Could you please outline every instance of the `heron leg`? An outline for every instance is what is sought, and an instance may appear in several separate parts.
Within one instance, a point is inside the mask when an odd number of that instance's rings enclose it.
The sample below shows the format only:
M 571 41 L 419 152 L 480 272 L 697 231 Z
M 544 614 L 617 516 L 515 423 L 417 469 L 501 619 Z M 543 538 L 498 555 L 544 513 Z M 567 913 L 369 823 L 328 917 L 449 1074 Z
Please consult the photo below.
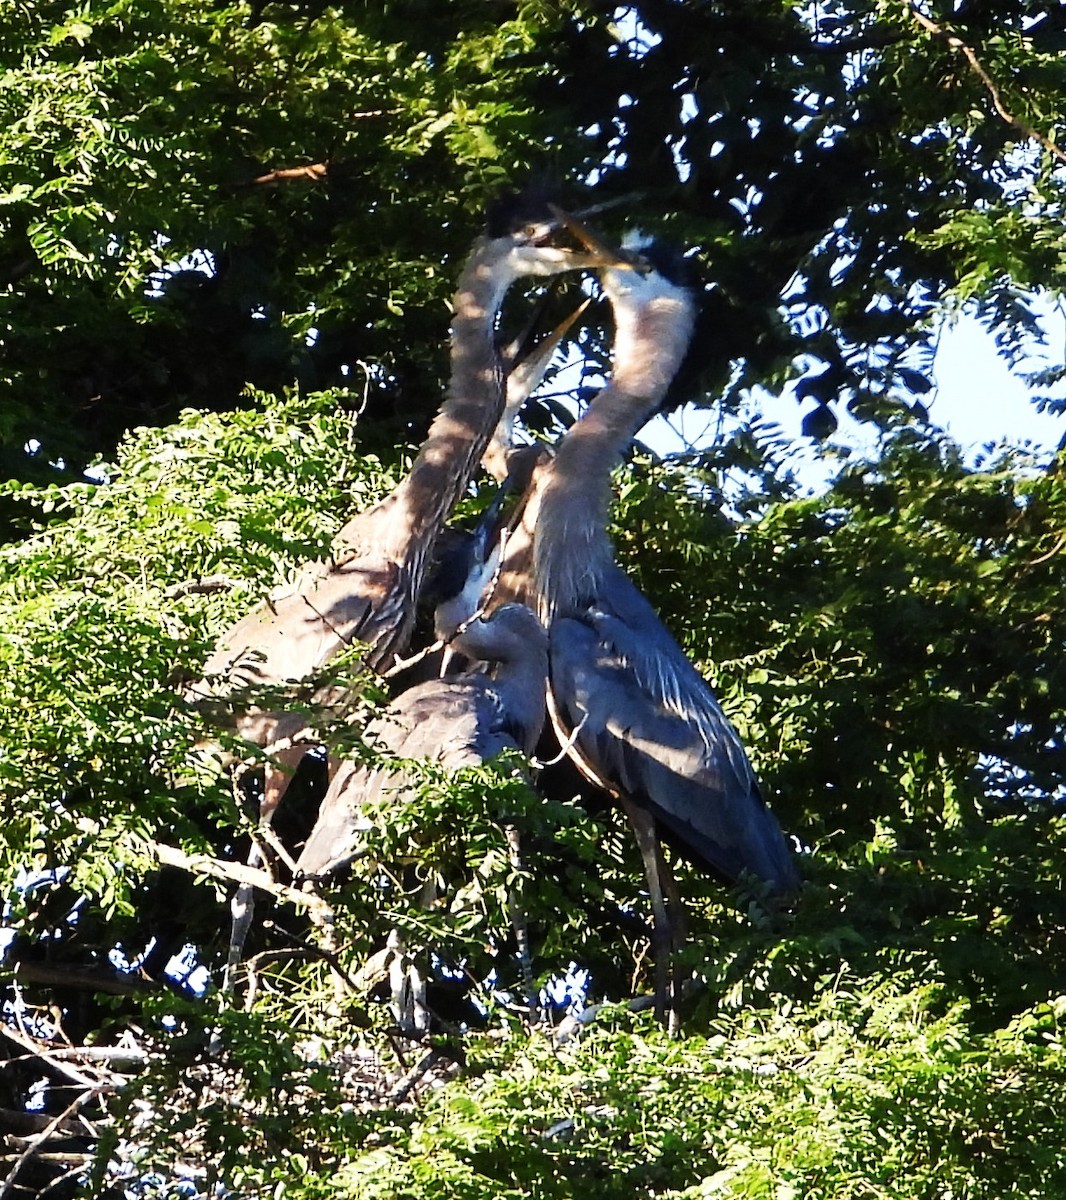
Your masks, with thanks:
M 221 989 L 225 995 L 233 991 L 236 972 L 254 915 L 254 887 L 250 884 L 240 884 L 230 904 L 231 918 L 231 931 Z M 264 771 L 263 794 L 259 806 L 259 825 L 262 830 L 269 831 L 273 817 L 295 770 L 305 753 L 304 746 L 294 746 L 278 752 L 275 756 L 280 766 L 267 762 Z M 260 867 L 265 861 L 260 841 L 254 838 L 246 862 L 249 867 Z
M 652 940 L 655 959 L 655 1014 L 657 1019 L 666 1026 L 671 1034 L 676 1033 L 680 1025 L 679 1006 L 673 961 L 675 938 L 666 895 L 677 896 L 676 884 L 663 858 L 653 818 L 645 809 L 623 798 L 621 802 L 634 831 L 645 869 L 653 918 Z
M 671 948 L 671 1001 L 669 1033 L 673 1036 L 679 1032 L 683 981 L 678 968 L 677 955 L 683 949 L 687 936 L 685 913 L 675 875 L 662 854 L 661 846 L 657 840 L 658 859 L 661 877 L 670 914 Z
M 394 927 L 389 933 L 387 947 L 389 954 L 389 978 L 391 997 L 391 1011 L 401 1036 L 412 1041 L 422 1041 L 429 1032 L 432 1020 L 427 997 L 427 976 L 419 967 L 399 928 Z M 437 881 L 431 877 L 423 882 L 416 901 L 420 908 L 427 911 L 431 909 L 437 897 Z M 428 950 L 422 946 L 422 950 L 428 957 Z
M 518 830 L 512 825 L 505 825 L 503 829 L 508 845 L 509 861 L 516 878 L 515 888 L 508 899 L 512 926 L 515 934 L 523 992 L 523 999 L 527 1012 L 527 1017 L 531 1024 L 535 1024 L 538 1018 L 537 1001 L 533 984 L 532 961 L 527 919 L 521 900 L 519 877 L 522 869 L 520 837 Z

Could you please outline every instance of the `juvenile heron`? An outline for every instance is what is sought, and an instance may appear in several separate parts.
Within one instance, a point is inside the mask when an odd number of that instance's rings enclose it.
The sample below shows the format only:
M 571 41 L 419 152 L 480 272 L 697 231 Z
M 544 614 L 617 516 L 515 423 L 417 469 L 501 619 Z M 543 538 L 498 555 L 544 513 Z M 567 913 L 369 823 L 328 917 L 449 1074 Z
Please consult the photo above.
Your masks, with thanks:
M 545 720 L 543 684 L 547 673 L 547 635 L 535 615 L 523 605 L 508 603 L 488 617 L 476 619 L 454 638 L 454 647 L 470 660 L 488 664 L 488 669 L 423 682 L 400 694 L 367 729 L 367 738 L 398 758 L 427 760 L 452 769 L 482 764 L 510 748 L 532 754 Z M 296 864 L 299 874 L 310 877 L 327 875 L 350 863 L 361 830 L 366 830 L 368 805 L 385 798 L 401 799 L 412 786 L 401 771 L 344 761 L 338 768 L 320 807 L 319 816 Z
M 473 619 L 453 637 L 455 651 L 484 665 L 484 669 L 424 682 L 403 692 L 367 730 L 367 738 L 397 758 L 426 760 L 453 771 L 487 762 L 509 748 L 532 754 L 545 720 L 544 683 L 547 670 L 547 635 L 536 617 L 527 607 L 511 603 L 496 610 L 491 617 Z M 379 807 L 412 801 L 418 786 L 399 766 L 368 766 L 345 760 L 339 765 L 321 805 L 317 821 L 295 866 L 299 875 L 318 878 L 343 868 L 360 854 L 360 835 L 372 827 L 372 816 Z M 402 969 L 408 952 L 397 929 L 392 932 L 387 951 L 395 1017 L 403 1033 L 418 1037 L 428 1029 L 429 1014 L 425 1001 L 425 977 L 412 966 Z M 528 936 L 519 905 L 511 908 L 522 968 L 528 984 L 529 966 Z M 517 856 L 517 831 L 505 827 L 510 854 Z

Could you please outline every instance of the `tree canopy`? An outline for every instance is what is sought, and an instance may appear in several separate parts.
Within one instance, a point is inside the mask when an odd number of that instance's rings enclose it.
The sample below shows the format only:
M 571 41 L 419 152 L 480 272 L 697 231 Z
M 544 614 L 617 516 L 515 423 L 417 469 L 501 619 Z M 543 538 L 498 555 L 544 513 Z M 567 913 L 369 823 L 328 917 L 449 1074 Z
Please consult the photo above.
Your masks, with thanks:
M 0 618 L 0 857 L 6 929 L 2 1178 L 28 1195 L 202 1194 L 387 1197 L 1039 1196 L 1063 1190 L 1062 986 L 1063 567 L 1066 491 L 1061 467 L 1006 448 L 975 464 L 925 420 L 936 322 L 969 304 L 1013 364 L 1040 334 L 1031 296 L 1062 290 L 1066 12 L 1031 0 L 799 4 L 774 0 L 321 4 L 10 0 L 0 21 L 0 309 L 3 362 Z M 626 1003 L 649 989 L 647 902 L 636 850 L 621 818 L 561 763 L 530 778 L 517 758 L 454 774 L 423 767 L 417 803 L 390 812 L 323 911 L 285 875 L 260 899 L 236 991 L 222 991 L 231 898 L 255 823 L 246 785 L 203 747 L 221 737 L 183 697 L 221 630 L 326 548 L 343 521 L 394 486 L 446 387 L 448 298 L 487 201 L 534 178 L 614 232 L 638 223 L 688 247 L 703 290 L 698 337 L 674 398 L 733 414 L 755 387 L 793 390 L 828 458 L 843 408 L 880 430 L 876 451 L 841 460 L 826 491 L 810 496 L 788 471 L 788 439 L 758 419 L 669 460 L 637 452 L 619 475 L 613 534 L 620 558 L 722 699 L 782 823 L 803 846 L 804 893 L 784 916 L 678 862 L 688 922 L 686 1027 L 675 1042 Z M 414 1050 L 397 1042 L 381 999 L 383 948 L 398 929 L 436 983 L 437 1040 Z M 323 784 L 321 764 L 306 759 L 277 818 L 288 847 L 306 837 Z M 515 904 L 527 920 L 546 1019 L 532 1029 L 512 940 Z M 607 369 L 612 329 L 600 305 L 576 339 L 589 383 Z M 350 657 L 330 666 L 375 711 L 387 692 Z M 548 396 L 527 419 L 534 431 L 558 433 L 575 409 Z M 607 1007 L 564 1038 L 564 1007 L 577 995 Z M 358 719 L 335 732 L 349 753 L 376 760 Z M 1052 406 L 1066 367 L 1029 381 Z M 263 753 L 223 733 L 222 748 L 255 767 Z M 485 505 L 478 485 L 456 516 Z

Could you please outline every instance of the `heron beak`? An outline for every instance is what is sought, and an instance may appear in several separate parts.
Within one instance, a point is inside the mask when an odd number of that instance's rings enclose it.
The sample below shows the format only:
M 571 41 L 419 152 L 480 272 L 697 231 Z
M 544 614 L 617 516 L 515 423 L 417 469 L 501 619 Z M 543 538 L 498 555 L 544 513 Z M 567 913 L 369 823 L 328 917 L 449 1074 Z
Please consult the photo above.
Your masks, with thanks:
M 513 388 L 516 397 L 521 396 L 523 401 L 535 391 L 540 384 L 553 356 L 573 325 L 591 303 L 591 298 L 586 297 L 580 305 L 538 342 L 534 341 L 532 330 L 514 346 L 508 357 L 506 368 L 509 398 Z
M 586 249 L 596 265 L 602 268 L 610 268 L 636 270 L 645 273 L 650 266 L 642 256 L 607 242 L 582 221 L 575 216 L 554 205 L 550 205 L 551 210 L 559 224 L 570 232 Z

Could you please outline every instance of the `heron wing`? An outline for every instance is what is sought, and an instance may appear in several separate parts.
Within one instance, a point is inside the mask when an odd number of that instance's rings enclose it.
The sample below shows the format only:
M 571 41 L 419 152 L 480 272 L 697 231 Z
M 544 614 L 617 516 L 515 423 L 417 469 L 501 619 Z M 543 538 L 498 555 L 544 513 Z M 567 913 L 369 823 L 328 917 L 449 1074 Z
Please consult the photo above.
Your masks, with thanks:
M 224 675 L 229 686 L 269 685 L 303 679 L 344 648 L 360 641 L 372 647 L 368 664 L 375 667 L 403 646 L 412 617 L 404 571 L 395 563 L 366 556 L 332 568 L 324 575 L 277 599 L 265 602 L 237 622 L 223 637 L 203 668 L 205 677 Z
M 479 675 L 456 680 L 430 680 L 403 692 L 367 730 L 368 739 L 401 759 L 426 759 L 453 770 L 482 763 L 516 744 L 507 729 L 507 718 L 490 679 Z M 343 762 L 337 770 L 322 802 L 314 828 L 296 864 L 300 872 L 311 877 L 329 874 L 350 862 L 361 833 L 372 827 L 366 811 L 373 802 L 402 802 L 413 793 L 402 771 Z
M 796 868 L 780 827 L 763 800 L 741 742 L 702 677 L 694 669 L 648 603 L 620 571 L 621 584 L 610 578 L 610 601 L 554 621 L 551 632 L 551 686 L 556 706 L 569 728 L 578 729 L 576 748 L 600 778 L 647 807 L 681 846 L 732 881 L 748 871 L 783 891 L 797 884 Z

